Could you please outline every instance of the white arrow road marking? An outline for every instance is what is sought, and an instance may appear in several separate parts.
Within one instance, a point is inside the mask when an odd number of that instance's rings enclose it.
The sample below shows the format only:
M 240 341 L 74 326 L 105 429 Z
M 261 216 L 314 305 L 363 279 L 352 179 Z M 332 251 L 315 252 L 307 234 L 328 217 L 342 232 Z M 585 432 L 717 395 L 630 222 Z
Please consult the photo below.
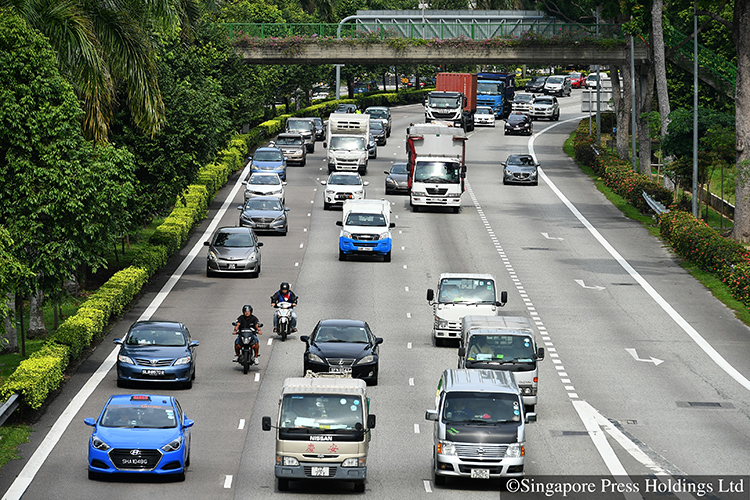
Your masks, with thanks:
M 593 286 L 589 286 L 585 285 L 583 280 L 581 280 L 575 279 L 577 280 L 573 280 L 582 287 L 588 289 L 600 290 L 604 290 L 606 288 L 598 285 Z
M 542 232 L 541 234 L 547 239 L 561 241 L 565 239 L 561 237 L 551 237 L 550 238 L 549 233 Z
M 650 359 L 643 359 L 639 358 L 637 354 L 636 349 L 632 348 L 627 348 L 625 349 L 636 361 L 649 362 L 654 363 L 656 367 L 657 366 L 662 363 L 665 361 L 655 358 L 651 356 Z

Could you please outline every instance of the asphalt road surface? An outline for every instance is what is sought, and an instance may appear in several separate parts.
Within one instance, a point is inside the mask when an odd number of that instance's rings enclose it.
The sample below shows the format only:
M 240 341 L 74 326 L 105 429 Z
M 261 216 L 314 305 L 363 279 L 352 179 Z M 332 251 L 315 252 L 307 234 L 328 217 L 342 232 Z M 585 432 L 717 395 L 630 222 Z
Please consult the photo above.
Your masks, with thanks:
M 389 195 L 394 215 L 392 263 L 366 258 L 339 262 L 337 257 L 340 211 L 323 211 L 321 180 L 326 178 L 325 150 L 319 142 L 305 167 L 289 167 L 286 200 L 291 209 L 288 236 L 262 235 L 262 272 L 259 278 L 205 277 L 205 240 L 216 225 L 236 225 L 242 196 L 236 174 L 211 205 L 208 219 L 194 232 L 187 246 L 153 282 L 62 390 L 39 421 L 29 443 L 20 448 L 24 459 L 7 463 L 0 475 L 3 498 L 50 499 L 212 498 L 219 499 L 275 497 L 273 432 L 261 432 L 261 416 L 275 417 L 283 378 L 302 375 L 303 335 L 324 317 L 367 320 L 376 335 L 383 337 L 379 385 L 368 389 L 372 412 L 378 416 L 368 459 L 367 497 L 522 498 L 520 494 L 501 492 L 495 482 L 452 481 L 440 488 L 431 483 L 432 422 L 424 420 L 424 411 L 433 407 L 436 384 L 443 369 L 456 367 L 456 347 L 434 347 L 430 334 L 433 313 L 424 296 L 443 272 L 489 272 L 510 297 L 502 313 L 528 315 L 538 328 L 548 356 L 540 365 L 538 421 L 527 426 L 526 469 L 528 477 L 592 475 L 747 475 L 750 444 L 750 339 L 747 328 L 682 269 L 662 243 L 610 205 L 561 148 L 582 117 L 579 92 L 561 99 L 560 122 L 536 122 L 533 138 L 502 135 L 502 121 L 493 129 L 475 129 L 467 143 L 468 186 L 458 215 L 438 209 L 412 213 L 406 195 Z M 130 391 L 174 394 L 194 421 L 191 463 L 185 483 L 130 479 L 123 481 L 89 481 L 85 459 L 91 430 L 82 419 L 97 416 L 109 395 Z M 141 317 L 183 321 L 199 342 L 195 385 L 189 390 L 155 387 L 118 390 L 112 365 L 113 339 L 122 337 L 130 324 Z M 384 172 L 395 161 L 405 161 L 404 127 L 423 120 L 421 106 L 393 108 L 393 133 L 368 168 L 367 198 L 384 198 Z M 245 376 L 233 359 L 231 323 L 247 302 L 266 326 L 261 337 L 261 364 Z M 286 280 L 300 297 L 298 333 L 283 344 L 272 332 L 270 295 Z M 537 186 L 503 186 L 500 162 L 509 154 L 530 152 L 537 156 L 544 173 Z M 333 498 L 352 493 L 352 485 L 311 482 L 294 483 L 284 497 Z

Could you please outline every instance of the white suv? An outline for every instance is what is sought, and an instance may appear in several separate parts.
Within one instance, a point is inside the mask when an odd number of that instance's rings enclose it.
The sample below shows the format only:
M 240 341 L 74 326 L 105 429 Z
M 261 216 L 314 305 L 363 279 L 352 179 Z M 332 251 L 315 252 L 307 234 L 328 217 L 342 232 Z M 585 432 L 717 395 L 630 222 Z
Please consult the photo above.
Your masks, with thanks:
M 544 95 L 545 96 L 539 96 L 534 99 L 529 114 L 533 120 L 540 119 L 548 119 L 552 121 L 556 121 L 559 120 L 559 113 L 560 115 L 559 105 L 556 97 Z
M 566 96 L 570 96 L 572 91 L 572 82 L 570 77 L 566 75 L 553 75 L 547 78 L 544 88 L 544 93 L 548 95 L 556 95 L 561 97 Z

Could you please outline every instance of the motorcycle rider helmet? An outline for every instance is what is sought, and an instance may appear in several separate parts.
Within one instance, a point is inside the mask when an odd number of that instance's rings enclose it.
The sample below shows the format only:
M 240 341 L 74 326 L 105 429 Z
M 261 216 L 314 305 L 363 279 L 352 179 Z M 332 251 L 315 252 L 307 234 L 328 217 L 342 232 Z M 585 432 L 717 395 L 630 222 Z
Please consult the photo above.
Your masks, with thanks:
M 280 291 L 285 292 L 289 291 L 290 287 L 289 283 L 287 282 L 282 282 L 280 285 Z
M 251 305 L 244 305 L 242 309 L 243 314 L 247 312 L 253 313 L 253 309 Z

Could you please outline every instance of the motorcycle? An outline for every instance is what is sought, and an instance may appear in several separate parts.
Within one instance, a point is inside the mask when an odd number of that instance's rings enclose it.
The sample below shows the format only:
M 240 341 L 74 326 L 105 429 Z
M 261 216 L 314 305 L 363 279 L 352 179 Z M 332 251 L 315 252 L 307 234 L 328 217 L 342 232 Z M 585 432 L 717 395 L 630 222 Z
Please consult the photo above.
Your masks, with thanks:
M 258 331 L 252 327 L 248 329 L 240 329 L 237 334 L 239 339 L 240 351 L 239 357 L 235 362 L 240 363 L 243 367 L 243 373 L 247 374 L 250 366 L 257 363 L 257 360 L 255 356 L 255 352 L 252 346 L 256 337 L 257 337 Z M 231 324 L 236 327 L 236 321 Z M 258 324 L 259 328 L 263 326 L 262 324 Z
M 292 329 L 291 325 L 293 306 L 290 302 L 279 302 L 275 304 L 276 312 L 275 314 L 277 319 L 277 333 L 281 336 L 281 340 L 285 341 L 288 335 L 290 335 Z

